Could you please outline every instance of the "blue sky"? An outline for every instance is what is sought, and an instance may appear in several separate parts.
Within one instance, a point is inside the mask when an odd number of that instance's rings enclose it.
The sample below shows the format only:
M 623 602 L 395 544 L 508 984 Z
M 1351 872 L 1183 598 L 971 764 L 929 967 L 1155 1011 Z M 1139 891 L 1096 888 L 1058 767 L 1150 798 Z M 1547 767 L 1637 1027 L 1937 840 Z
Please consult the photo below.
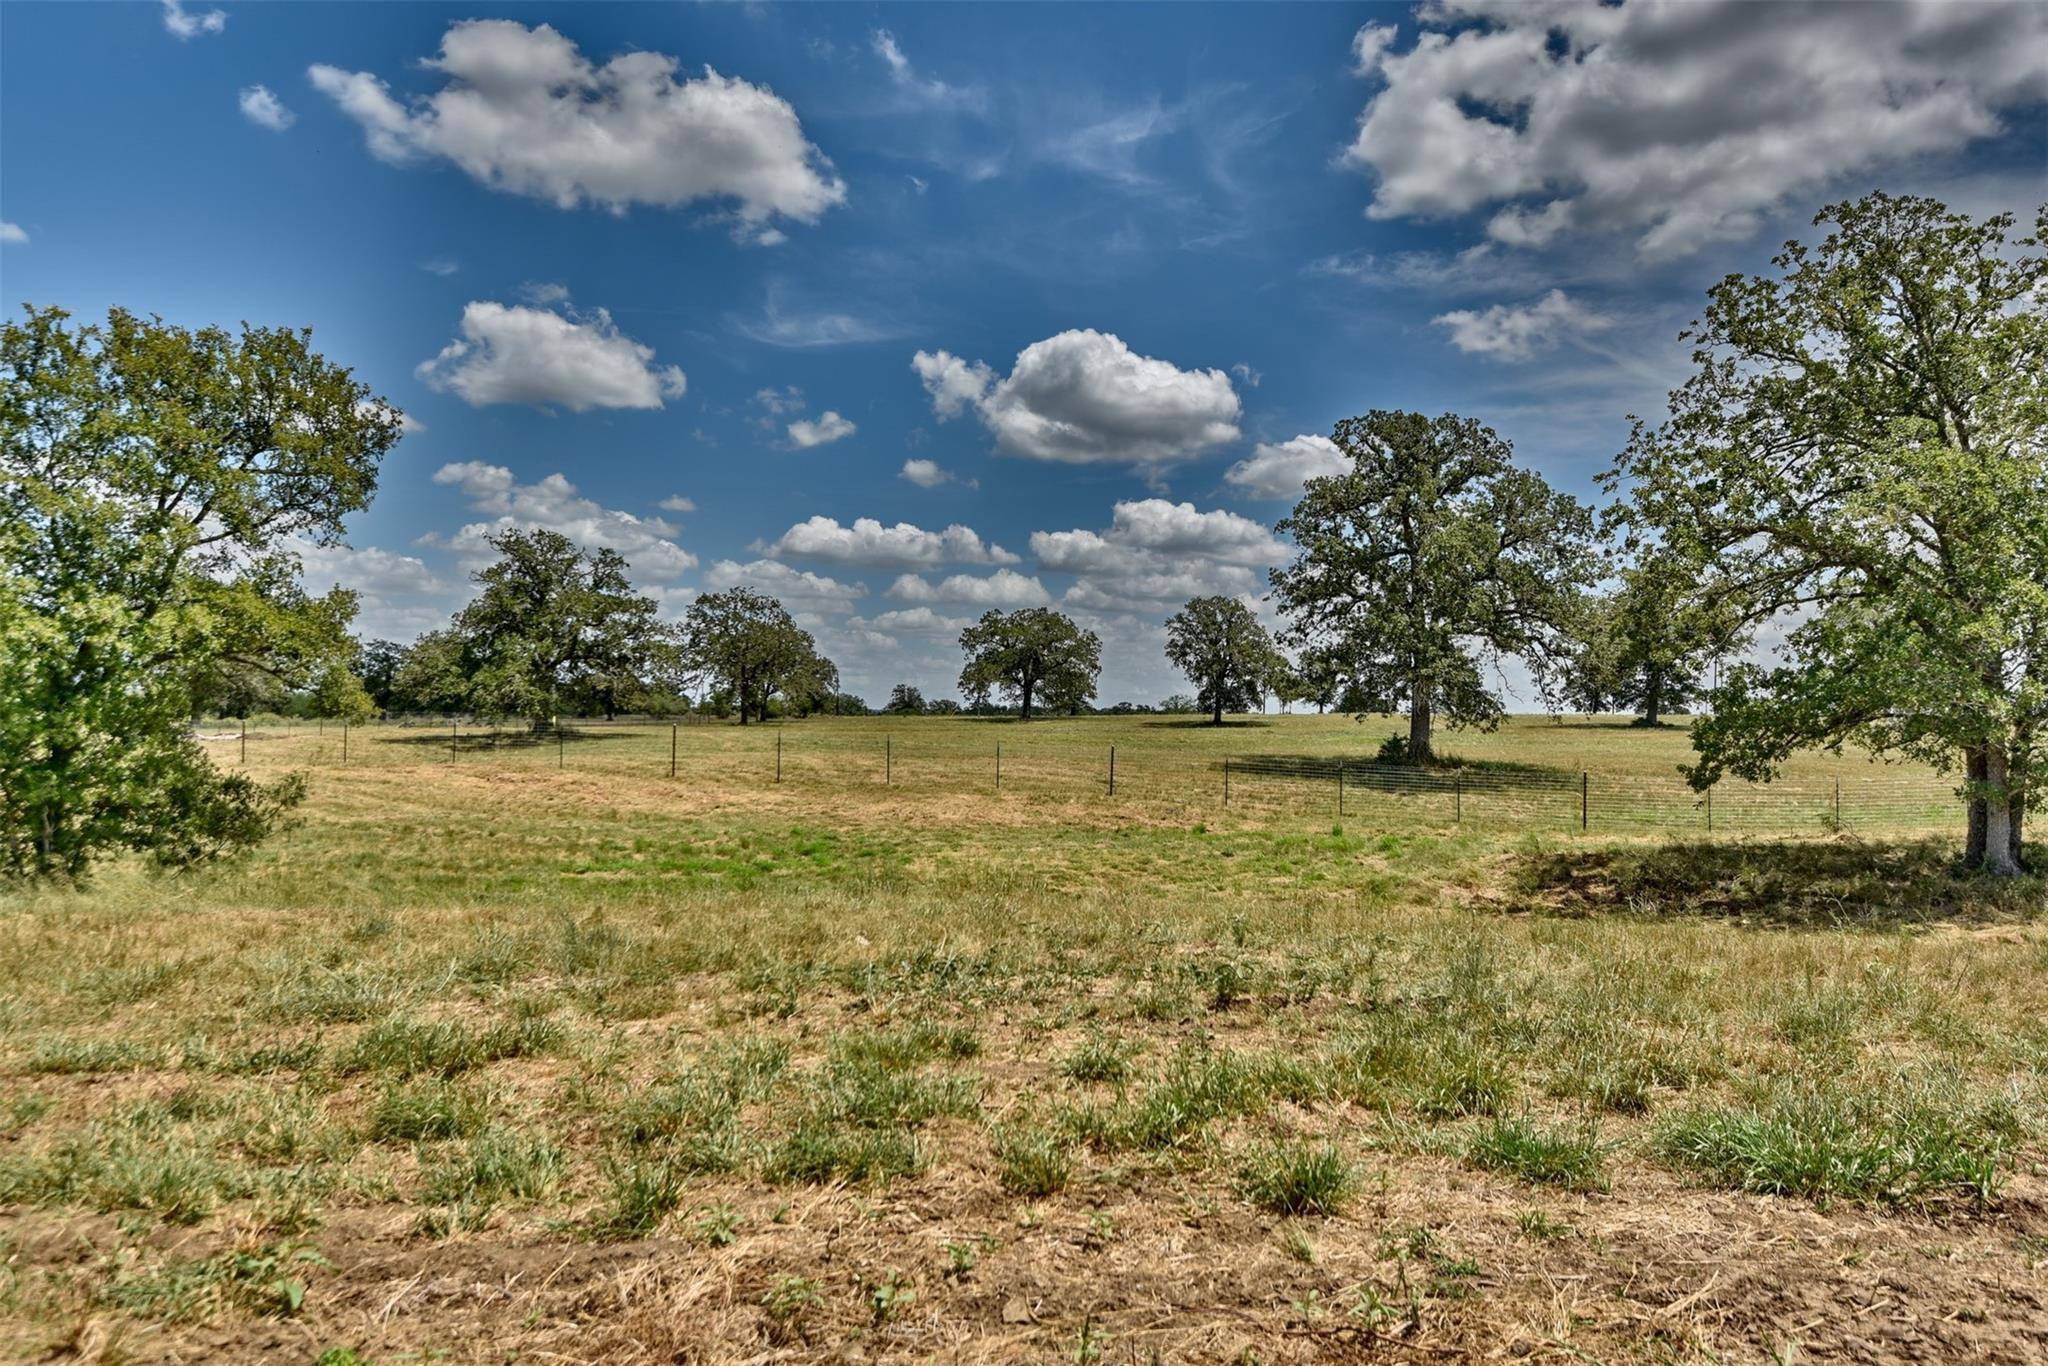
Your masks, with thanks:
M 1376 407 L 1454 410 L 1490 421 L 1556 484 L 1588 497 L 1636 411 L 1651 417 L 1687 367 L 1677 334 L 1720 274 L 1757 269 L 1828 200 L 1879 187 L 1935 193 L 1972 212 L 2033 211 L 2048 180 L 2048 6 L 1509 5 L 1477 0 L 1438 6 L 56 5 L 0 6 L 0 255 L 5 298 L 97 314 L 116 304 L 183 323 L 302 324 L 410 420 L 346 549 L 308 548 L 308 579 L 361 590 L 364 632 L 408 640 L 462 603 L 483 535 L 502 525 L 548 526 L 625 551 L 642 586 L 677 612 L 701 589 L 747 581 L 785 598 L 871 702 L 900 679 L 951 694 L 959 625 L 990 605 L 1061 604 L 1104 634 L 1104 702 L 1184 689 L 1161 655 L 1162 617 L 1194 592 L 1259 594 L 1284 548 L 1270 534 L 1336 419 Z

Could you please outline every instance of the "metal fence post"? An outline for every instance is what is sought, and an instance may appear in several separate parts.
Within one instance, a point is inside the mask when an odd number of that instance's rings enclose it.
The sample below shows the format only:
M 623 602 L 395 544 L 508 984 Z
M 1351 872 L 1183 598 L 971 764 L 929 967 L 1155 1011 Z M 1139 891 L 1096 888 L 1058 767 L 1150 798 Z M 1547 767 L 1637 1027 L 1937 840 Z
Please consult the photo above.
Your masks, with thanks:
M 1344 772 L 1340 761 L 1336 776 L 1337 810 L 1338 818 L 1342 818 L 1344 814 Z
M 345 766 L 347 761 L 349 726 L 345 720 L 342 726 L 341 757 L 341 764 Z
M 566 730 L 559 716 L 556 721 L 558 744 L 558 770 L 565 767 L 565 752 Z
M 1227 809 L 1229 805 L 1230 795 L 1230 760 L 1227 756 L 1223 761 L 1223 806 Z
M 1711 834 L 1713 827 L 1712 786 L 1705 790 L 1705 809 L 1707 829 Z
M 1834 781 L 1834 821 L 1835 833 L 1839 834 L 1842 830 L 1841 799 L 1841 786 L 1839 776 Z
M 1108 795 L 1113 796 L 1115 791 L 1115 763 L 1116 747 L 1112 744 L 1109 748 L 1108 765 Z
M 1454 775 L 1454 823 L 1462 824 L 1462 773 Z
M 450 755 L 451 763 L 455 761 L 459 734 L 459 720 L 451 717 L 451 744 Z
M 998 792 L 1000 791 L 1002 775 L 1002 748 L 999 740 L 995 749 L 995 787 Z
M 885 737 L 885 786 L 893 783 L 893 737 Z
M 1586 770 L 1582 770 L 1581 795 L 1581 828 L 1583 832 L 1589 829 L 1589 775 Z
M 778 730 L 776 737 L 776 754 L 775 781 L 779 784 L 782 780 L 782 736 Z
M 672 723 L 671 732 L 671 752 L 669 770 L 669 778 L 674 779 L 676 775 L 677 761 L 677 747 L 679 731 L 679 726 Z

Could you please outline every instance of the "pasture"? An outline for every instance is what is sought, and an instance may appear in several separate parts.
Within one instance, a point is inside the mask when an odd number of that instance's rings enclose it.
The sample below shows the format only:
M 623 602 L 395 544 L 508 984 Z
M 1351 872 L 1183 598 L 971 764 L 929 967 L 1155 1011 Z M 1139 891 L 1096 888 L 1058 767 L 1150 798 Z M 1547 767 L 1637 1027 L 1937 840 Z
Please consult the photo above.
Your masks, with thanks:
M 2038 1359 L 2048 1350 L 2048 1183 L 2042 1171 L 2048 980 L 2042 882 L 1949 879 L 1961 818 L 1947 779 L 1850 755 L 1801 758 L 1775 790 L 1717 790 L 1713 812 L 1677 781 L 1684 731 L 1518 717 L 1497 734 L 1446 736 L 1466 769 L 1404 788 L 1369 763 L 1391 720 L 1134 717 L 1030 722 L 924 718 L 572 728 L 564 734 L 388 726 L 353 731 L 253 728 L 248 768 L 309 776 L 301 823 L 236 863 L 172 877 L 111 865 L 83 889 L 11 891 L 0 908 L 0 1344 L 18 1359 L 547 1360 L 900 1359 L 1134 1361 L 1550 1356 L 1585 1360 Z M 233 726 L 205 726 L 217 763 L 245 763 Z

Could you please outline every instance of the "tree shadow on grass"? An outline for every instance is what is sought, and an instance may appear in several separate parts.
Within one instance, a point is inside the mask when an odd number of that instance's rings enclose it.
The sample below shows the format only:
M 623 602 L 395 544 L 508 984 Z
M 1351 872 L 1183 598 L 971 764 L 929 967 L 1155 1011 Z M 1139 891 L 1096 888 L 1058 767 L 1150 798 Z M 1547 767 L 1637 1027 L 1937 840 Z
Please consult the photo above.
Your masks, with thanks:
M 1851 840 L 1720 843 L 1695 842 L 1552 851 L 1523 855 L 1511 869 L 1511 884 L 1522 909 L 1574 916 L 1617 914 L 1673 918 L 1721 918 L 1763 927 L 1885 930 L 1940 923 L 1981 925 L 2033 921 L 2048 911 L 2048 876 L 1996 879 L 1958 871 L 1958 845 L 1950 838 L 1883 842 Z M 2048 848 L 2029 848 L 2030 867 L 2048 867 Z
M 522 725 L 493 731 L 487 728 L 463 731 L 455 735 L 444 729 L 437 732 L 423 729 L 415 734 L 380 737 L 380 743 L 407 746 L 446 753 L 452 744 L 459 754 L 487 753 L 499 750 L 513 752 L 561 746 L 583 747 L 591 743 L 602 743 L 631 738 L 627 733 L 579 728 L 572 726 L 535 728 Z
M 1145 728 L 1211 730 L 1248 729 L 1271 728 L 1272 720 L 1247 717 L 1227 717 L 1221 724 L 1213 722 L 1205 716 L 1147 720 L 1140 724 Z

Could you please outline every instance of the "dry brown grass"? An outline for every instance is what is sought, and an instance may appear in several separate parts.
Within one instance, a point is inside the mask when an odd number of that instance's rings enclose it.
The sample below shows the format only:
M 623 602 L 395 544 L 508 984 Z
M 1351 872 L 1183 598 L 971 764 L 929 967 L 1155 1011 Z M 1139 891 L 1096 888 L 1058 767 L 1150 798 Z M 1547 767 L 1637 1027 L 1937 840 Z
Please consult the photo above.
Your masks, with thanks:
M 2038 1360 L 2048 1349 L 2048 1208 L 2040 1125 L 2048 995 L 2041 887 L 1955 883 L 1941 843 L 1655 841 L 1216 811 L 1149 796 L 768 781 L 749 771 L 674 782 L 630 766 L 392 762 L 315 773 L 304 823 L 244 864 L 168 880 L 117 867 L 86 889 L 10 895 L 0 920 L 0 1357 L 108 1360 L 306 1359 L 346 1348 L 369 1360 L 1169 1359 L 1763 1359 Z M 1356 1177 L 1329 1216 L 1272 1214 L 1246 1192 L 1247 1163 L 1328 1144 Z M 1586 1144 L 1598 1179 L 1548 1182 L 1541 1163 L 1469 1157 L 1495 1112 L 1545 1141 Z M 914 1171 L 812 1180 L 852 1160 L 888 1167 L 913 1146 Z M 1725 1145 L 1686 1159 L 1672 1133 Z

